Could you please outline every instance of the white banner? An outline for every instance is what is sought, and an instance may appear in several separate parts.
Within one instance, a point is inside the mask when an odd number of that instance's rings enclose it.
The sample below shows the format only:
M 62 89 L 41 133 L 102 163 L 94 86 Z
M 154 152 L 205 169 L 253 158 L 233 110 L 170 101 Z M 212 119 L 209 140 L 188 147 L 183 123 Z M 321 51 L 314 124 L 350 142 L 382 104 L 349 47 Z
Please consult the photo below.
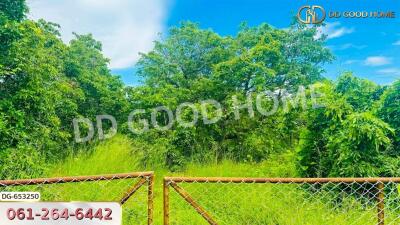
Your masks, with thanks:
M 101 202 L 90 203 L 72 202 L 69 203 L 65 202 L 34 202 L 30 203 L 2 202 L 0 205 L 0 225 L 122 225 L 122 208 L 119 203 Z

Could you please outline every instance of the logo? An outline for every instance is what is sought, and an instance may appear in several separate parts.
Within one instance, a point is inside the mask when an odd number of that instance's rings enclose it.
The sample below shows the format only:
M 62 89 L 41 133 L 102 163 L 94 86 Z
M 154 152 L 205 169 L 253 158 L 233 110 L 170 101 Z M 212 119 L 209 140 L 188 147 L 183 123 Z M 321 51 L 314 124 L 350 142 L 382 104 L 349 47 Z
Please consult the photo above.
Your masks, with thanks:
M 323 22 L 324 21 L 326 17 L 326 13 L 324 9 L 320 6 L 314 5 L 316 6 L 304 6 L 300 8 L 298 12 L 297 17 L 299 21 L 305 24 L 319 24 Z

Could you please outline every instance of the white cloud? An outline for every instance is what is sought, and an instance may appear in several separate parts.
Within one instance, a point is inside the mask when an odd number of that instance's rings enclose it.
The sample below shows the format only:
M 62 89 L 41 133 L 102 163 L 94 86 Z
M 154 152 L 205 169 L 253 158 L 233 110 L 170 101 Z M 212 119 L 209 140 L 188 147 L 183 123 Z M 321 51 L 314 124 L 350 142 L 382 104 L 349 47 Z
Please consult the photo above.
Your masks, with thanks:
M 395 42 L 394 41 L 393 45 L 400 46 L 400 40 L 399 40 Z
M 343 63 L 346 65 L 349 65 L 354 64 L 360 62 L 360 60 L 347 60 Z
M 148 52 L 153 46 L 153 41 L 157 39 L 159 33 L 164 31 L 164 26 L 168 8 L 168 0 L 63 0 L 28 0 L 30 11 L 30 18 L 35 19 L 43 18 L 61 25 L 61 31 L 63 40 L 67 42 L 73 38 L 72 32 L 83 34 L 92 33 L 96 39 L 103 43 L 103 51 L 106 57 L 111 59 L 111 68 L 124 68 L 132 66 L 139 58 L 138 52 Z
M 368 66 L 379 66 L 391 64 L 392 60 L 391 58 L 380 56 L 372 56 L 365 59 L 364 64 Z
M 327 35 L 327 39 L 331 39 L 336 38 L 343 36 L 347 34 L 353 33 L 355 31 L 354 28 L 349 28 L 342 26 L 341 26 L 340 22 L 334 22 L 332 23 L 326 23 L 326 25 L 318 28 L 316 38 L 320 38 L 323 34 L 326 35 Z
M 387 69 L 382 69 L 377 71 L 378 73 L 387 75 L 391 75 L 397 77 L 395 76 L 400 76 L 400 68 L 385 68 Z
M 340 50 L 355 49 L 360 50 L 364 49 L 368 47 L 367 45 L 360 45 L 349 43 L 344 43 L 346 44 L 338 45 L 334 45 L 336 46 L 330 45 L 332 46 L 326 46 L 329 48 L 333 50 Z
M 359 50 L 363 49 L 367 47 L 366 45 L 358 45 L 350 43 L 346 43 L 348 44 L 344 44 L 338 47 L 339 50 L 344 50 L 353 48 Z

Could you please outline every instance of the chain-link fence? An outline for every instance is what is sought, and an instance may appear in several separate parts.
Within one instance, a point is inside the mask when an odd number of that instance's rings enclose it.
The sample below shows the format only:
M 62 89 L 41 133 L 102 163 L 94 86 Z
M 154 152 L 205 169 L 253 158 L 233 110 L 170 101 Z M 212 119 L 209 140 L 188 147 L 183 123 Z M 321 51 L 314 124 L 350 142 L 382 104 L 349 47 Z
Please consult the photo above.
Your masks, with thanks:
M 153 201 L 154 179 L 153 172 L 136 172 L 132 173 L 93 176 L 65 177 L 19 180 L 10 180 L 0 181 L 0 192 L 40 192 L 41 196 L 40 201 L 47 202 L 67 202 L 71 201 L 88 202 L 118 202 L 122 204 L 123 212 L 123 225 L 153 224 Z
M 164 181 L 164 224 L 200 225 L 202 224 L 253 225 L 259 224 L 268 225 L 396 225 L 400 224 L 400 197 L 399 178 L 281 178 L 210 178 L 166 177 Z

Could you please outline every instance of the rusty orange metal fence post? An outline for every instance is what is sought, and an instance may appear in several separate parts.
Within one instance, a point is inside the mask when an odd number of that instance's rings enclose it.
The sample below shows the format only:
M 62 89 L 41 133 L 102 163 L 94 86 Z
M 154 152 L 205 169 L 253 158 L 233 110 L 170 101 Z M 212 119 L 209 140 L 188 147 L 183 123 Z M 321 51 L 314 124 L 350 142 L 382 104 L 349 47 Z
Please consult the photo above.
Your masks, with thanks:
M 385 224 L 384 203 L 384 184 L 381 182 L 380 181 L 377 185 L 378 192 L 377 197 L 377 205 L 378 221 L 378 225 L 383 225 Z
M 400 183 L 400 177 L 392 178 L 250 178 L 246 177 L 242 178 L 238 177 L 164 177 L 164 225 L 169 225 L 170 221 L 170 201 L 169 186 L 175 191 L 200 215 L 211 225 L 217 225 L 218 223 L 205 208 L 204 208 L 186 191 L 178 184 L 183 183 L 195 183 L 199 184 L 204 183 L 236 183 L 259 184 L 265 183 L 274 184 L 326 184 L 330 183 L 338 185 L 343 184 L 350 185 L 355 184 L 362 185 L 369 184 L 376 187 L 377 193 L 374 194 L 376 197 L 377 219 L 378 225 L 385 225 L 385 214 L 384 210 L 385 206 L 384 195 L 384 183 L 392 183 L 396 184 Z M 398 219 L 400 220 L 400 215 Z
M 28 179 L 10 180 L 4 180 L 0 181 L 0 188 L 6 188 L 22 186 L 47 185 L 54 185 L 70 183 L 82 183 L 86 182 L 109 181 L 119 180 L 136 179 L 140 180 L 137 182 L 124 193 L 120 193 L 122 194 L 121 200 L 117 200 L 122 206 L 143 186 L 147 183 L 147 221 L 146 221 L 148 225 L 153 225 L 154 198 L 153 194 L 154 190 L 154 172 L 150 171 L 151 172 L 138 172 L 115 174 L 88 176 L 57 177 L 51 178 Z
M 153 173 L 152 176 L 147 177 L 148 187 L 148 225 L 152 225 L 153 224 L 154 206 L 154 180 L 155 178 Z
M 169 182 L 168 178 L 164 178 L 163 187 L 163 219 L 164 225 L 169 225 L 169 201 L 170 203 L 169 196 Z

